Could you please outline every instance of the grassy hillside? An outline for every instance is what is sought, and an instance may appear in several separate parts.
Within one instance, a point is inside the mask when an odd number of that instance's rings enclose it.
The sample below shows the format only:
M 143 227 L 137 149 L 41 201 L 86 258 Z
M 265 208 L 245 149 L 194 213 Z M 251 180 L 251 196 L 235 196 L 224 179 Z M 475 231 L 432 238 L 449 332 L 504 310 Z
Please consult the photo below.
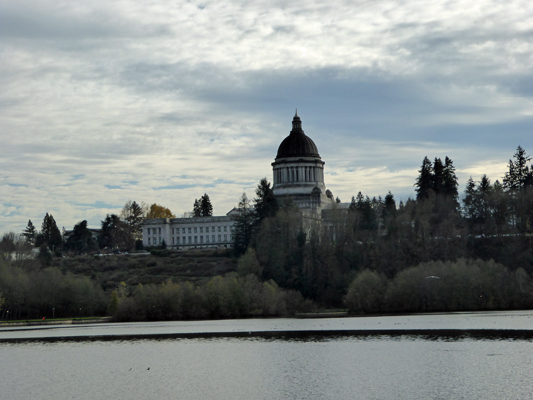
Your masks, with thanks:
M 232 255 L 230 251 L 224 250 L 178 251 L 164 250 L 155 255 L 140 256 L 126 255 L 113 255 L 101 257 L 95 256 L 78 256 L 59 259 L 55 259 L 52 264 L 64 272 L 87 276 L 98 281 L 105 290 L 114 289 L 123 281 L 130 287 L 139 284 L 161 283 L 171 279 L 175 282 L 189 281 L 201 284 L 218 275 L 222 275 L 236 270 L 237 260 Z

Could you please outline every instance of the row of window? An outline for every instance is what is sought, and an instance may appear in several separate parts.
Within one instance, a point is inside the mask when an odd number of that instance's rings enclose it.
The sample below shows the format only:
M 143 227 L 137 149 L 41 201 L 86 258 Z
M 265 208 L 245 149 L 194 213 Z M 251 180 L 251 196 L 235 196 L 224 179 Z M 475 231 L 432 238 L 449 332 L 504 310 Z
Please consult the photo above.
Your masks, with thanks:
M 189 233 L 199 233 L 197 232 L 202 233 L 204 232 L 204 227 L 190 227 L 186 228 L 181 228 L 181 232 L 182 234 Z M 216 226 L 218 227 L 212 226 L 213 227 L 206 226 L 205 228 L 205 232 L 208 233 L 212 232 L 216 232 L 216 228 L 218 228 L 218 232 L 222 232 L 222 227 L 224 232 L 228 232 L 228 226 Z M 173 228 L 172 230 L 172 234 L 179 234 L 180 232 L 180 228 Z M 211 232 L 210 230 L 211 227 Z
M 181 233 L 183 234 L 190 233 L 188 234 L 195 233 L 200 233 L 204 233 L 204 227 L 193 227 L 195 228 L 190 227 L 186 228 L 181 228 Z M 211 226 L 213 227 L 205 226 L 205 233 L 216 232 L 216 228 L 218 228 L 218 232 L 228 232 L 228 226 Z M 147 228 L 147 235 L 153 234 L 151 235 L 161 234 L 161 228 Z M 172 228 L 172 234 L 180 234 L 180 228 Z
M 182 245 L 191 244 L 199 244 L 197 243 L 204 244 L 204 236 L 200 234 L 199 238 L 198 236 L 191 237 L 193 236 L 184 237 L 186 236 L 181 237 L 181 241 L 179 236 L 172 238 L 172 245 L 179 244 L 184 244 Z M 162 237 L 152 237 L 154 238 L 148 237 L 148 245 L 158 245 L 162 244 Z M 216 243 L 216 235 L 205 235 L 205 243 Z M 223 237 L 224 242 L 228 242 L 228 234 L 224 234 Z M 222 236 L 220 233 L 218 236 L 218 242 L 222 242 Z M 231 239 L 233 242 L 233 235 L 231 235 Z
M 204 244 L 204 235 L 195 236 L 194 237 L 190 236 L 185 237 L 185 236 L 181 237 L 181 241 L 179 236 L 172 238 L 172 244 L 199 244 L 197 243 Z M 216 243 L 216 235 L 205 235 L 205 243 Z M 224 234 L 223 237 L 224 242 L 228 242 L 228 234 Z M 220 233 L 218 236 L 218 242 L 222 242 L 222 236 Z M 231 235 L 232 241 L 233 239 L 233 235 Z

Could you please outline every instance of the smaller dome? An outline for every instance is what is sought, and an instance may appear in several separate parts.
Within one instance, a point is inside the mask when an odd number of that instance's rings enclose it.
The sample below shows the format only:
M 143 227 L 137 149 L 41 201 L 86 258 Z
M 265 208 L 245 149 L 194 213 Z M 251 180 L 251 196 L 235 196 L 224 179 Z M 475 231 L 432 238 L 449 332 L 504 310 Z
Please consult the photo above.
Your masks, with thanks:
M 291 157 L 316 157 L 320 158 L 317 148 L 314 142 L 307 136 L 305 134 L 301 127 L 301 120 L 297 112 L 296 113 L 293 119 L 293 128 L 288 137 L 283 140 L 278 149 L 276 159 Z

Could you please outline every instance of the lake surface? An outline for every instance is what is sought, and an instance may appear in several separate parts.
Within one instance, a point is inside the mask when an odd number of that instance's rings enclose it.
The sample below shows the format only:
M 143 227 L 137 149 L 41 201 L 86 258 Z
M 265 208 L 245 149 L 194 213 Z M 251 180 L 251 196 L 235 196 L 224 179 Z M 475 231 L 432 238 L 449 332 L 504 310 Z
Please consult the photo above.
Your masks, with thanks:
M 433 314 L 409 316 L 321 319 L 277 319 L 177 322 L 0 328 L 0 399 L 312 399 L 529 399 L 533 390 L 532 372 L 533 340 L 529 334 L 533 329 L 533 312 L 517 312 Z

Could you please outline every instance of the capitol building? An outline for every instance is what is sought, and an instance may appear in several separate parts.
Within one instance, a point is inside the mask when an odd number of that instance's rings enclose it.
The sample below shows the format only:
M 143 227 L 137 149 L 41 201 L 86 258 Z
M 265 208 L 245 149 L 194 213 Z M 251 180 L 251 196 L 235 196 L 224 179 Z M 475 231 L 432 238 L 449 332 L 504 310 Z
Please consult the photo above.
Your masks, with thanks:
M 326 187 L 324 180 L 324 165 L 314 141 L 306 135 L 302 128 L 302 122 L 297 111 L 292 122 L 292 129 L 289 135 L 281 142 L 274 161 L 271 165 L 273 170 L 273 192 L 277 199 L 281 201 L 290 199 L 301 211 L 305 217 L 319 220 L 324 219 L 335 204 L 332 193 Z M 167 247 L 178 249 L 213 247 L 232 247 L 233 243 L 232 230 L 235 218 L 238 214 L 238 210 L 233 209 L 223 216 L 175 218 L 145 219 L 143 223 L 143 246 L 158 246 L 165 242 Z

